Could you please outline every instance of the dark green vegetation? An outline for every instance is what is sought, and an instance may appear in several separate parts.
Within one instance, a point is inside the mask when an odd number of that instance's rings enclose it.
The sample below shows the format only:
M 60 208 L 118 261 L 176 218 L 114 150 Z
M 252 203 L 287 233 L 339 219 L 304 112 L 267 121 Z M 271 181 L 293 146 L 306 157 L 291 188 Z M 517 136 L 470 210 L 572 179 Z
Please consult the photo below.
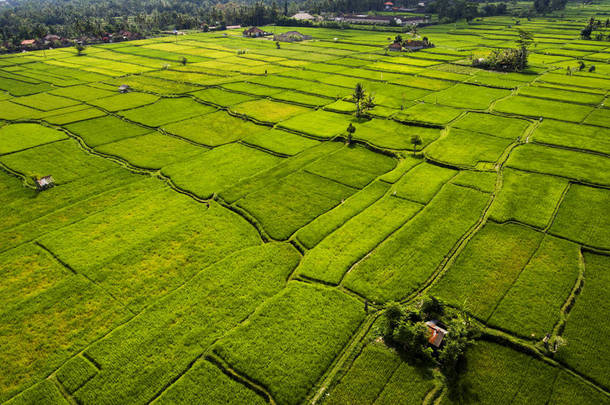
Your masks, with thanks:
M 519 36 L 511 17 L 419 28 L 437 46 L 415 52 L 385 54 L 388 34 L 380 31 L 298 28 L 315 39 L 294 43 L 242 37 L 240 29 L 86 47 L 83 56 L 67 48 L 0 57 L 0 387 L 0 402 L 13 404 L 198 403 L 262 404 L 543 403 L 585 404 L 610 402 L 607 287 L 610 250 L 610 111 L 607 105 L 610 69 L 607 43 L 578 39 L 589 13 L 608 11 L 605 5 L 567 6 L 568 17 L 521 19 L 519 26 L 535 35 L 526 68 L 516 74 L 473 68 L 469 56 L 485 56 L 493 49 L 518 47 Z M 446 345 L 435 351 L 427 344 L 427 319 L 438 318 L 450 329 Z M 393 301 L 408 309 L 389 332 L 382 323 Z M 443 314 L 420 310 L 421 297 L 436 297 L 444 303 Z M 50 174 L 56 186 L 36 192 L 35 180 Z M 356 106 L 353 90 L 359 82 L 365 95 Z M 122 83 L 131 86 L 127 94 L 117 91 Z M 596 70 L 577 69 L 581 61 Z M 294 29 L 270 26 L 277 33 Z

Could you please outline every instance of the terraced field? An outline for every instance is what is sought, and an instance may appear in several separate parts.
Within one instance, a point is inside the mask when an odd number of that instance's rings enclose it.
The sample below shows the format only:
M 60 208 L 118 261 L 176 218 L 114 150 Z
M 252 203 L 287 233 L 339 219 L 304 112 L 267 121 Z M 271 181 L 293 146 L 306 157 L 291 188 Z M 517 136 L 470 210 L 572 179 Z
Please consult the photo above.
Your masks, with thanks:
M 69 48 L 0 57 L 0 376 L 0 402 L 12 404 L 107 404 L 181 403 L 282 404 L 321 403 L 337 404 L 490 403 L 610 404 L 609 301 L 610 227 L 610 43 L 579 40 L 579 31 L 590 17 L 610 13 L 609 3 L 568 6 L 565 16 L 516 21 L 506 16 L 420 29 L 437 47 L 412 53 L 385 52 L 391 33 L 360 30 L 298 29 L 314 38 L 298 44 L 243 38 L 239 30 L 91 46 L 79 57 Z M 468 314 L 483 331 L 460 378 L 469 395 L 455 399 L 438 371 L 412 365 L 378 339 L 377 321 L 388 301 L 409 302 L 427 293 Z M 522 73 L 489 72 L 471 67 L 470 57 L 515 44 L 518 27 L 534 33 L 529 69 Z M 368 117 L 356 117 L 352 91 L 359 82 L 376 102 Z M 563 337 L 566 343 L 555 356 L 542 350 L 542 338 Z M 34 178 L 52 175 L 57 185 L 43 192 L 35 191 Z M 356 128 L 350 145 L 346 130 L 350 124 Z M 587 68 L 565 74 L 582 60 Z M 130 85 L 131 92 L 118 93 L 121 84 Z M 266 27 L 277 33 L 293 28 Z

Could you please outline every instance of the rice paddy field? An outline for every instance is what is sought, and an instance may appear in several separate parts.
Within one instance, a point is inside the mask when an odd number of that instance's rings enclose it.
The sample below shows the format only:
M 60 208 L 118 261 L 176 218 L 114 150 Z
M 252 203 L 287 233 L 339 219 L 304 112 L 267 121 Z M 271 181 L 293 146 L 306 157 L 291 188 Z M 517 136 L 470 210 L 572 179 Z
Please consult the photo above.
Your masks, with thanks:
M 393 33 L 361 30 L 298 29 L 314 39 L 277 46 L 272 40 L 243 38 L 240 30 L 192 34 L 87 47 L 82 57 L 70 48 L 0 56 L 0 380 L 0 404 L 378 404 L 610 404 L 610 299 L 610 42 L 581 40 L 579 33 L 591 16 L 606 21 L 610 2 L 568 5 L 563 15 L 525 19 L 494 17 L 419 29 L 436 47 L 411 53 L 385 52 Z M 467 354 L 467 366 L 460 378 L 466 394 L 455 399 L 438 370 L 417 368 L 377 338 L 375 326 L 387 302 L 408 303 L 426 293 L 469 315 L 484 332 Z M 499 73 L 472 68 L 470 59 L 516 43 L 518 27 L 535 35 L 528 68 L 522 73 Z M 356 117 L 352 91 L 359 82 L 376 101 L 367 118 Z M 540 349 L 546 335 L 567 342 L 554 356 Z M 51 175 L 56 186 L 37 192 L 34 179 Z M 356 127 L 350 145 L 345 129 Z M 277 33 L 293 29 L 265 27 Z M 120 94 L 121 84 L 132 90 Z

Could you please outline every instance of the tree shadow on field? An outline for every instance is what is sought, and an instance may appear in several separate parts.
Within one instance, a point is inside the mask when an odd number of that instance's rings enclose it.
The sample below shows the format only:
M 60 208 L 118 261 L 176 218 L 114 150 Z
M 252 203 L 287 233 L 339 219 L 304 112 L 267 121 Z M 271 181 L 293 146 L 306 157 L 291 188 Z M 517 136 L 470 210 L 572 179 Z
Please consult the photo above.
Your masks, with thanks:
M 451 402 L 457 404 L 466 404 L 479 403 L 479 398 L 476 392 L 474 391 L 472 383 L 467 376 L 467 358 L 464 357 L 458 364 L 455 375 L 452 377 L 448 376 L 446 380 L 447 388 L 448 390 L 446 395 Z

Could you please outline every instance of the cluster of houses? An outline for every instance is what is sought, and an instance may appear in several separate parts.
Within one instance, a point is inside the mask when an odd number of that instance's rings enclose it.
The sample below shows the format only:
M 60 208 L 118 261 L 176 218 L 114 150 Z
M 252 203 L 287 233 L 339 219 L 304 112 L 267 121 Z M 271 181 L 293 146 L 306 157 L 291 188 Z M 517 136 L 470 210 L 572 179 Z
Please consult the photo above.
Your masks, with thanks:
M 289 31 L 279 34 L 274 34 L 263 30 L 257 27 L 250 27 L 250 28 L 243 30 L 243 37 L 255 38 L 271 36 L 273 35 L 273 41 L 292 42 L 297 42 L 311 39 L 312 37 L 308 35 L 303 34 L 297 31 Z
M 380 25 L 395 25 L 400 26 L 425 24 L 430 22 L 430 16 L 420 15 L 422 16 L 411 16 L 389 15 L 379 15 L 357 14 L 343 14 L 334 18 L 334 21 L 355 24 Z
M 47 49 L 47 48 L 71 46 L 75 44 L 106 43 L 117 42 L 121 41 L 141 39 L 143 38 L 141 34 L 123 30 L 121 30 L 115 33 L 109 33 L 98 36 L 83 37 L 74 39 L 67 38 L 52 34 L 48 34 L 41 38 L 22 40 L 19 44 L 20 49 L 24 51 L 31 50 Z

